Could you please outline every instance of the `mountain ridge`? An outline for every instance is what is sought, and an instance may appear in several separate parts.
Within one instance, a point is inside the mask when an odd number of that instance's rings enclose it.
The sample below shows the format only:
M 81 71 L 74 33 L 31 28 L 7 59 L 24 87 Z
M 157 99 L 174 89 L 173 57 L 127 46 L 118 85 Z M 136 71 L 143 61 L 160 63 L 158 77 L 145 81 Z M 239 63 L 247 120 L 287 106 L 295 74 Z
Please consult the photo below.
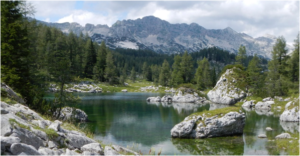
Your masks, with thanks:
M 196 23 L 187 24 L 185 23 L 172 24 L 166 21 L 153 16 L 146 16 L 135 20 L 127 19 L 129 20 L 116 21 L 110 28 L 108 25 L 96 24 L 98 25 L 90 24 L 86 24 L 84 27 L 75 22 L 69 23 L 68 22 L 62 23 L 54 23 L 40 22 L 60 29 L 67 34 L 71 30 L 78 35 L 81 33 L 86 33 L 90 36 L 92 40 L 100 44 L 103 40 L 111 49 L 120 48 L 143 49 L 152 50 L 159 53 L 173 54 L 174 53 L 181 53 L 185 51 L 191 52 L 195 52 L 205 48 L 216 47 L 229 51 L 232 53 L 237 53 L 239 46 L 242 45 L 246 46 L 247 51 L 247 55 L 252 55 L 256 54 L 266 58 L 271 58 L 272 47 L 276 41 L 276 37 L 271 35 L 265 35 L 260 37 L 254 38 L 247 34 L 237 32 L 229 27 L 222 29 L 207 29 Z

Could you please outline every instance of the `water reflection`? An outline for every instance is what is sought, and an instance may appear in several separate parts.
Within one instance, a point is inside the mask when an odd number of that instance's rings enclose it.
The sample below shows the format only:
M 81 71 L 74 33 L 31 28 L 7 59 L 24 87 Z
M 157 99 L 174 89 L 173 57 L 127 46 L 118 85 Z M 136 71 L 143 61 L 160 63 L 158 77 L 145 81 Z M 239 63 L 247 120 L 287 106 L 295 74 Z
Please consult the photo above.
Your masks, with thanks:
M 185 153 L 189 153 L 195 155 L 242 155 L 244 150 L 244 144 L 243 137 L 241 136 L 233 136 L 231 137 L 220 137 L 216 138 L 198 139 L 172 139 L 173 144 L 180 152 Z
M 299 122 L 288 122 L 280 121 L 280 124 L 284 130 L 288 132 L 293 133 L 299 132 Z
M 275 136 L 285 131 L 292 132 L 299 132 L 299 123 L 287 122 L 280 122 L 278 116 L 271 115 L 269 112 L 257 112 L 254 110 L 246 112 L 246 122 L 243 136 L 226 137 L 202 139 L 172 139 L 170 135 L 170 131 L 175 125 L 184 120 L 184 118 L 192 113 L 207 110 L 212 110 L 227 107 L 229 105 L 211 104 L 171 103 L 147 103 L 146 98 L 152 96 L 162 96 L 161 94 L 149 93 L 126 93 L 94 94 L 89 93 L 77 95 L 83 97 L 81 103 L 77 106 L 86 112 L 90 121 L 85 125 L 95 134 L 95 138 L 100 140 L 107 144 L 117 144 L 125 147 L 132 144 L 139 145 L 138 150 L 147 155 L 153 146 L 158 152 L 162 148 L 161 155 L 188 154 L 206 155 L 210 154 L 215 155 L 254 155 L 283 154 L 282 150 L 274 149 L 272 144 L 269 140 L 274 140 Z M 262 139 L 257 137 L 260 134 L 266 134 L 268 138 Z M 266 127 L 271 127 L 274 131 L 265 131 Z

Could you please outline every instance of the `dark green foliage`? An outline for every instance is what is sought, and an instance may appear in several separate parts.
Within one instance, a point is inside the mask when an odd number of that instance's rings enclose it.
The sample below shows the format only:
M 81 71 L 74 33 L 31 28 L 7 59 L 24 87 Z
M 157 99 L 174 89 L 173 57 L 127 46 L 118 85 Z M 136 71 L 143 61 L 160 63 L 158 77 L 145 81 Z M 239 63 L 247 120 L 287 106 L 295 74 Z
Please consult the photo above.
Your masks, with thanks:
M 211 72 L 208 60 L 204 57 L 201 61 L 198 61 L 198 66 L 195 76 L 196 81 L 198 89 L 205 89 L 209 87 L 212 87 L 212 79 Z
M 131 74 L 130 75 L 130 79 L 133 81 L 131 82 L 135 82 L 136 78 L 136 72 L 134 67 L 132 67 Z
M 99 80 L 102 82 L 106 81 L 105 80 L 104 73 L 106 65 L 106 61 L 107 49 L 104 41 L 103 41 L 100 46 L 99 51 L 98 49 L 97 60 L 97 64 L 96 64 L 98 68 L 99 72 Z
M 250 62 L 247 69 L 248 77 L 249 88 L 249 92 L 253 93 L 255 95 L 259 95 L 260 92 L 262 88 L 264 81 L 262 71 L 261 64 L 261 60 L 255 55 L 251 61 Z
M 287 94 L 288 90 L 288 83 L 287 78 L 284 76 L 287 75 L 286 66 L 286 62 L 288 58 L 286 54 L 287 53 L 285 40 L 283 37 L 279 37 L 276 41 L 275 45 L 273 46 L 272 55 L 272 59 L 268 64 L 268 71 L 266 79 L 266 90 L 269 96 L 282 96 Z
M 112 53 L 109 50 L 106 56 L 106 65 L 105 72 L 104 76 L 105 78 L 109 83 L 110 84 L 118 83 L 117 82 L 117 76 L 116 67 L 115 67 Z
M 96 59 L 97 55 L 96 57 L 96 52 L 94 48 L 93 42 L 89 39 L 87 47 L 86 62 L 84 73 L 85 73 L 85 77 L 90 78 L 94 77 L 93 76 L 93 68 L 95 65 L 97 60 Z
M 24 23 L 23 13 L 21 9 L 22 1 L 1 1 L 1 80 L 11 87 L 16 91 L 21 94 L 23 98 L 28 102 L 26 103 L 31 103 L 33 99 L 32 100 L 31 91 L 32 87 L 30 84 L 30 79 L 29 62 L 28 57 L 30 53 L 29 48 L 29 42 L 27 30 Z
M 187 83 L 191 81 L 193 77 L 194 68 L 193 67 L 193 63 L 191 55 L 190 55 L 186 52 L 185 52 L 182 57 L 180 65 L 183 79 L 185 83 Z
M 159 84 L 163 86 L 168 86 L 170 78 L 170 68 L 169 64 L 165 59 L 164 61 L 161 68 L 159 76 Z
M 170 82 L 170 86 L 176 86 L 182 83 L 183 83 L 183 78 L 180 63 L 181 65 L 181 57 L 178 55 L 177 54 L 174 58 L 174 62 L 172 68 L 173 69 Z
M 246 51 L 246 47 L 242 45 L 239 47 L 239 49 L 237 55 L 235 59 L 236 59 L 236 64 L 239 64 L 244 66 L 245 68 L 246 66 L 246 58 L 247 60 Z

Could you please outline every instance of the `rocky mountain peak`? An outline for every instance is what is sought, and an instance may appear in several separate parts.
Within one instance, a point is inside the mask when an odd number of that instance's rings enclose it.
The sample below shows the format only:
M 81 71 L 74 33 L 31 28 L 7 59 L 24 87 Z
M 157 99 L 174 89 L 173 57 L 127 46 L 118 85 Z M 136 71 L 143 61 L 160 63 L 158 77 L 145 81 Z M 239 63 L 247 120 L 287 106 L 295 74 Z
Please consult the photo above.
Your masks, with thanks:
M 98 42 L 99 44 L 104 40 L 108 46 L 113 49 L 118 47 L 122 48 L 143 49 L 152 50 L 159 53 L 173 54 L 174 53 L 181 53 L 185 51 L 191 52 L 195 52 L 205 48 L 214 46 L 226 50 L 236 54 L 241 44 L 242 45 L 246 46 L 248 56 L 256 54 L 263 57 L 271 58 L 271 53 L 272 47 L 276 41 L 276 37 L 270 35 L 266 35 L 262 37 L 254 38 L 244 33 L 239 33 L 229 27 L 222 29 L 207 29 L 195 23 L 187 24 L 184 23 L 180 24 L 172 24 L 164 20 L 162 20 L 154 16 L 148 16 L 134 20 L 117 20 L 110 28 L 106 25 L 99 25 L 87 24 L 83 27 L 76 23 L 52 23 L 40 22 L 48 25 L 56 27 L 67 33 L 71 30 L 76 34 L 87 33 L 91 36 L 92 40 Z

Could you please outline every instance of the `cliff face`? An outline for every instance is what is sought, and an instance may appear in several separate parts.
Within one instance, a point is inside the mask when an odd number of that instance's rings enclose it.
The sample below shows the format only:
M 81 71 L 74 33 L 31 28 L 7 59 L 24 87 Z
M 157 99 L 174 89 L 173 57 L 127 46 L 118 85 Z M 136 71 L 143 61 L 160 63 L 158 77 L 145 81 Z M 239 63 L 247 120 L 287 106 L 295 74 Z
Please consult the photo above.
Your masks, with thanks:
M 87 24 L 83 27 L 77 23 L 52 23 L 40 22 L 60 29 L 67 34 L 71 30 L 77 34 L 83 33 L 83 34 L 87 33 L 93 40 L 99 43 L 105 41 L 108 46 L 113 49 L 118 47 L 136 49 L 149 49 L 159 53 L 166 53 L 168 54 L 181 53 L 185 51 L 194 52 L 201 50 L 201 49 L 215 46 L 229 51 L 233 53 L 237 52 L 240 45 L 246 46 L 248 56 L 256 54 L 267 58 L 271 58 L 271 51 L 276 39 L 274 36 L 269 35 L 261 37 L 255 38 L 243 33 L 239 33 L 228 27 L 224 29 L 207 29 L 195 23 L 189 24 L 171 24 L 166 21 L 160 19 L 153 16 L 148 16 L 141 19 L 131 20 L 126 20 L 118 21 L 110 27 L 106 25 L 97 25 Z

